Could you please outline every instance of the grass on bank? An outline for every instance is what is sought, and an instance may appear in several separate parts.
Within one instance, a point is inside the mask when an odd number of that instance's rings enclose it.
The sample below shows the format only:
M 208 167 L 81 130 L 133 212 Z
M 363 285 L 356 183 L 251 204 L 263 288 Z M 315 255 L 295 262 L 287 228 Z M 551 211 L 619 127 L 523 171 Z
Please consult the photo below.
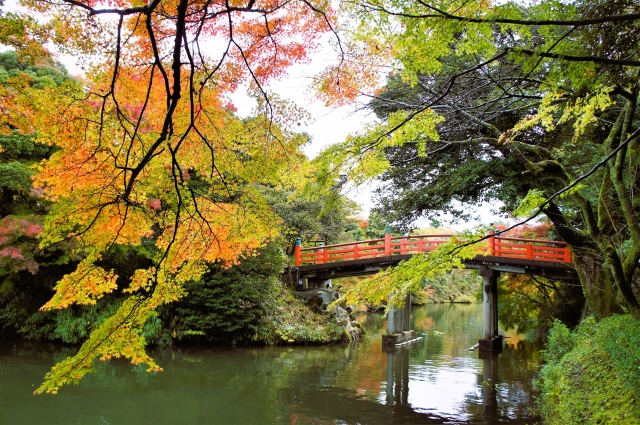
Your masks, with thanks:
M 538 408 L 544 423 L 549 425 L 590 424 L 610 424 L 631 425 L 640 424 L 640 321 L 628 315 L 609 317 L 597 323 L 594 318 L 588 318 L 573 332 L 557 320 L 550 332 L 547 348 L 543 353 L 545 364 L 541 370 L 537 384 L 541 392 L 538 402 Z

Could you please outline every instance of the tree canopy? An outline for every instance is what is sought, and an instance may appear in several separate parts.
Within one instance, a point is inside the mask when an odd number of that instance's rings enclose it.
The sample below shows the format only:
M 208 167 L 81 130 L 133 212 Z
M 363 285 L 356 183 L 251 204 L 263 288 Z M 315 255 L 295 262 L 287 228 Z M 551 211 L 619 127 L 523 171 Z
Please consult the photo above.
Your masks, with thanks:
M 378 211 L 399 227 L 408 227 L 418 217 L 435 218 L 444 211 L 464 219 L 465 213 L 460 205 L 471 207 L 485 201 L 504 201 L 504 212 L 513 215 L 534 213 L 539 207 L 554 224 L 558 235 L 570 244 L 590 310 L 599 318 L 623 309 L 636 315 L 640 313 L 634 280 L 640 253 L 640 222 L 637 193 L 638 179 L 637 131 L 638 73 L 638 3 L 629 1 L 534 2 L 526 5 L 520 3 L 391 1 L 349 2 L 348 15 L 360 24 L 351 37 L 352 42 L 387 56 L 392 67 L 383 90 L 369 92 L 369 106 L 381 120 L 324 153 L 319 161 L 328 171 L 346 173 L 356 182 L 378 177 L 382 180 Z

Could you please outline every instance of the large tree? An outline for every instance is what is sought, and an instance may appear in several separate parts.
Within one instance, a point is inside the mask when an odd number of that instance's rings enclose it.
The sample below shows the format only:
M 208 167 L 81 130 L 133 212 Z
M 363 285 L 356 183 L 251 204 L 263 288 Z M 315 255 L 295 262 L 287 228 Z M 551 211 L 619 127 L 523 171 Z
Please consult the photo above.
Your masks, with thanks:
M 360 25 L 353 38 L 354 42 L 387 56 L 394 67 L 382 92 L 372 93 L 369 105 L 382 120 L 340 145 L 329 149 L 322 160 L 328 170 L 351 170 L 356 181 L 382 174 L 379 211 L 400 226 L 408 226 L 418 216 L 432 217 L 444 211 L 464 218 L 460 205 L 468 207 L 486 201 L 503 200 L 507 214 L 540 206 L 562 239 L 570 244 L 588 305 L 598 318 L 623 309 L 640 316 L 640 307 L 634 291 L 634 276 L 640 256 L 640 202 L 638 196 L 638 140 L 637 119 L 640 15 L 637 2 L 589 0 L 569 3 L 550 1 L 529 4 L 450 1 L 430 2 L 407 0 L 368 0 L 351 3 L 352 19 L 359 19 Z M 572 188 L 548 202 L 543 201 L 570 184 Z M 590 176 L 573 185 L 586 172 Z

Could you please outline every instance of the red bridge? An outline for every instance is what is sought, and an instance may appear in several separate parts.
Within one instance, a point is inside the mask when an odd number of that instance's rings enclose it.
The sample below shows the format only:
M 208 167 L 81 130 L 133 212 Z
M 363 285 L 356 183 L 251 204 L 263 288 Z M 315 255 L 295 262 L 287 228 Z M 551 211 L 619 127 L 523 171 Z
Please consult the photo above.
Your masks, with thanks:
M 380 258 L 398 255 L 413 254 L 432 251 L 455 235 L 450 234 L 428 235 L 417 235 L 398 237 L 393 237 L 388 233 L 384 238 L 340 244 L 303 248 L 299 245 L 296 246 L 295 255 L 295 263 L 297 267 L 311 265 L 325 264 L 371 258 Z M 565 263 L 572 263 L 571 253 L 566 243 L 557 241 L 503 237 L 495 236 L 491 231 L 489 237 L 483 248 L 488 251 L 488 255 L 498 257 L 537 261 Z
M 331 279 L 336 278 L 374 274 L 387 267 L 393 266 L 417 253 L 430 252 L 456 235 L 443 234 L 437 235 L 416 235 L 397 237 L 386 234 L 385 238 L 341 244 L 303 248 L 298 240 L 295 249 L 295 266 L 289 269 L 289 279 L 295 282 L 299 289 L 307 289 L 322 293 L 330 292 Z M 484 318 L 483 337 L 479 342 L 480 350 L 495 350 L 502 348 L 502 337 L 498 334 L 497 295 L 497 279 L 501 272 L 525 274 L 563 280 L 577 280 L 578 276 L 573 267 L 571 253 L 566 243 L 557 241 L 501 237 L 490 231 L 486 242 L 482 242 L 486 255 L 479 255 L 472 259 L 463 261 L 465 268 L 479 269 L 479 274 L 483 279 L 483 314 Z M 383 345 L 393 346 L 412 338 L 413 332 L 409 330 L 410 306 L 410 297 L 401 309 L 391 308 L 388 313 L 387 335 L 383 335 Z
M 400 237 L 393 237 L 388 233 L 385 238 L 341 244 L 303 248 L 300 244 L 295 247 L 295 266 L 291 271 L 297 281 L 307 278 L 310 282 L 310 287 L 326 287 L 321 282 L 328 279 L 373 274 L 389 266 L 393 266 L 417 253 L 430 252 L 456 235 L 445 234 L 433 235 L 415 235 Z M 487 268 L 497 271 L 534 275 L 555 279 L 574 280 L 578 278 L 572 264 L 571 252 L 566 243 L 558 241 L 502 237 L 489 233 L 487 241 L 481 242 L 487 255 L 478 255 L 473 259 L 463 261 L 466 268 L 480 269 Z

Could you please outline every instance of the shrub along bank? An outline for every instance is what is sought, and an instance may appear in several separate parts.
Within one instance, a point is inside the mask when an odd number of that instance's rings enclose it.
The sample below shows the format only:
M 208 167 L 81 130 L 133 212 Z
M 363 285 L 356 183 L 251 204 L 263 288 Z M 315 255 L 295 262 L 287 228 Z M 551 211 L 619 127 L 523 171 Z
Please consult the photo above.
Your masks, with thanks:
M 550 332 L 547 348 L 543 353 L 545 364 L 541 370 L 537 384 L 541 392 L 538 402 L 538 408 L 545 424 L 553 425 L 586 424 L 640 424 L 640 321 L 628 315 L 610 317 L 597 322 L 592 318 L 586 319 L 574 332 L 557 320 Z
M 344 336 L 333 315 L 316 312 L 294 297 L 291 290 L 279 280 L 286 261 L 279 244 L 273 242 L 260 249 L 257 255 L 244 258 L 237 265 L 227 268 L 214 264 L 202 280 L 186 283 L 188 294 L 179 301 L 161 308 L 156 316 L 150 318 L 145 325 L 144 334 L 148 343 L 155 345 L 168 345 L 182 343 L 213 343 L 226 344 L 249 343 L 324 343 L 338 341 Z M 5 337 L 19 337 L 31 340 L 57 341 L 72 344 L 79 344 L 119 306 L 124 297 L 119 289 L 101 299 L 94 305 L 74 305 L 62 310 L 38 311 L 39 307 L 51 297 L 53 284 L 71 267 L 63 263 L 40 267 L 34 274 L 24 271 L 13 275 L 9 285 L 7 280 L 0 287 L 0 334 Z M 105 259 L 104 266 L 120 275 L 119 288 L 123 287 L 138 263 L 148 261 L 145 256 L 128 249 L 113 249 L 112 255 Z
M 258 255 L 245 258 L 237 265 L 229 268 L 214 264 L 203 280 L 185 284 L 188 295 L 160 312 L 158 319 L 146 327 L 148 342 L 165 345 L 174 342 L 213 342 L 229 344 L 259 342 L 270 344 L 307 342 L 316 343 L 326 343 L 340 340 L 343 332 L 331 315 L 315 312 L 293 296 L 292 291 L 284 286 L 280 278 L 286 259 L 277 243 L 270 243 L 260 250 Z

